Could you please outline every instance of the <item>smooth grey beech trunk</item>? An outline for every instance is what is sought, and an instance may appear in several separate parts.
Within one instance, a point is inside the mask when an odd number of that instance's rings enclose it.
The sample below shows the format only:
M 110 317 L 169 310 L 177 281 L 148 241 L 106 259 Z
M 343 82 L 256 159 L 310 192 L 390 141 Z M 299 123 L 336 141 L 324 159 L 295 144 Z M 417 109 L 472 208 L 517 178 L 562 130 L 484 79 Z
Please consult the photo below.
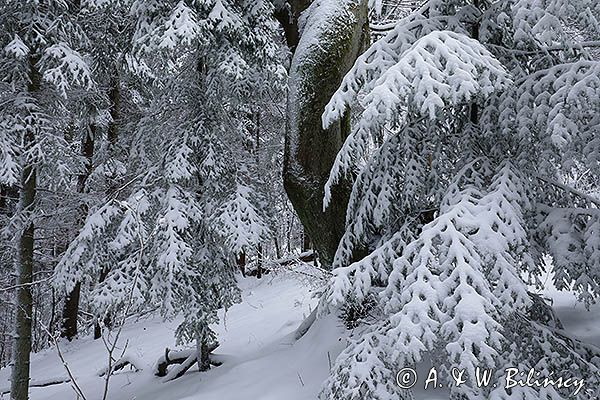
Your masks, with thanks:
M 309 8 L 306 26 L 310 27 L 312 22 L 317 22 L 318 37 L 314 37 L 315 29 L 300 31 L 297 47 L 289 39 L 294 38 L 293 29 L 283 23 L 290 48 L 295 50 L 289 73 L 289 86 L 284 164 L 284 187 L 325 268 L 331 265 L 340 240 L 344 232 L 346 211 L 351 189 L 351 181 L 342 181 L 333 188 L 331 205 L 323 212 L 322 200 L 324 193 L 324 187 L 337 154 L 350 130 L 349 115 L 327 129 L 322 129 L 321 116 L 327 103 L 340 84 L 342 79 L 368 44 L 369 38 L 366 0 L 334 0 L 339 12 L 315 13 Z M 297 8 L 309 6 L 300 0 L 295 9 L 292 1 L 292 18 L 300 14 Z

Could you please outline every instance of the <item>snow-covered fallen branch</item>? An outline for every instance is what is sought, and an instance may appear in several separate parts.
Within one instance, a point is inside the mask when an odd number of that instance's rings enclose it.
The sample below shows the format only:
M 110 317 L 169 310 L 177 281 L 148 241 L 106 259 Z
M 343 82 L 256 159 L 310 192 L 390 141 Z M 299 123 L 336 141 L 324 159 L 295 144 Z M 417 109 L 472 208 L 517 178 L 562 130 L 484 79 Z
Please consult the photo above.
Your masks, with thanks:
M 164 377 L 163 382 L 167 382 L 178 378 L 184 375 L 192 366 L 198 362 L 198 351 L 195 349 L 173 350 L 166 348 L 165 350 L 165 354 L 159 358 L 154 367 L 153 375 L 160 377 Z M 216 366 L 221 365 L 221 362 L 215 359 L 210 353 L 218 347 L 218 343 L 215 343 L 208 347 L 209 359 L 210 364 Z M 172 365 L 176 366 L 168 370 L 168 369 Z
M 262 260 L 260 266 L 255 260 L 247 264 L 245 270 L 247 276 L 256 276 L 259 268 L 265 273 L 273 272 L 283 267 L 291 267 L 300 264 L 307 264 L 315 261 L 318 255 L 313 250 L 309 250 L 296 255 L 292 255 L 273 260 L 268 259 Z
M 273 265 L 285 266 L 295 264 L 301 262 L 310 262 L 314 261 L 316 257 L 316 253 L 312 250 L 308 250 L 297 255 L 286 257 L 279 259 L 270 261 Z
M 318 307 L 317 309 L 316 306 L 312 311 L 307 318 L 305 318 L 298 328 L 295 330 L 294 335 L 295 340 L 298 340 L 307 333 L 310 328 L 316 320 Z
M 136 358 L 129 355 L 125 355 L 117 360 L 111 368 L 110 367 L 111 374 L 124 368 L 129 365 L 131 369 L 135 372 L 142 371 L 141 364 Z M 109 367 L 105 367 L 97 372 L 97 375 L 101 377 L 106 375 L 109 371 Z
M 331 272 L 311 263 L 315 260 L 317 256 L 315 252 L 311 250 L 296 255 L 275 260 L 265 260 L 265 272 L 276 272 L 280 270 L 290 271 L 302 275 L 318 280 L 328 280 L 331 275 Z M 308 267 L 306 268 L 297 268 L 299 267 Z
M 71 380 L 70 378 L 65 376 L 66 377 L 60 377 L 50 378 L 38 380 L 31 380 L 29 386 L 30 388 L 37 387 L 44 387 L 56 385 L 70 382 Z M 10 388 L 0 388 L 0 396 L 10 393 Z

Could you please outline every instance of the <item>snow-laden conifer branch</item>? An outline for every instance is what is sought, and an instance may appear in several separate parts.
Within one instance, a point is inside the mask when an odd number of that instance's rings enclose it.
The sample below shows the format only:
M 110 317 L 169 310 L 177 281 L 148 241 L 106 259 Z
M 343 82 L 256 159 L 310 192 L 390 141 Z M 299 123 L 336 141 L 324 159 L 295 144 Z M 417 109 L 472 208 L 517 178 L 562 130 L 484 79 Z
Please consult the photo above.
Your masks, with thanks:
M 575 371 L 587 377 L 598 368 L 593 354 L 537 322 L 538 314 L 526 282 L 536 282 L 547 267 L 542 254 L 552 254 L 553 280 L 558 287 L 574 289 L 586 305 L 597 301 L 600 285 L 595 266 L 598 262 L 597 181 L 590 178 L 591 171 L 598 171 L 598 59 L 593 47 L 599 39 L 597 25 L 600 8 L 593 2 L 519 0 L 493 3 L 431 0 L 371 46 L 346 76 L 322 116 L 326 127 L 352 107 L 357 122 L 337 158 L 328 183 L 329 190 L 340 175 L 352 171 L 356 176 L 346 218 L 346 232 L 337 250 L 328 302 L 344 310 L 374 296 L 379 299 L 371 311 L 380 313 L 369 326 L 361 326 L 347 349 L 339 356 L 320 398 L 390 398 L 398 396 L 396 389 L 380 383 L 394 380 L 392 371 L 428 359 L 472 372 L 481 364 L 500 371 L 509 366 Z M 451 389 L 451 396 L 471 398 L 519 399 L 557 399 L 566 397 L 564 390 L 524 388 L 509 393 L 502 387 L 487 390 L 473 382 Z M 455 54 L 459 60 L 470 59 L 466 67 L 443 56 Z M 592 391 L 578 393 L 579 399 L 594 399 Z M 551 357 L 555 345 L 563 359 Z M 452 46 L 452 38 L 463 45 Z
M 416 110 L 417 115 L 434 119 L 441 109 L 465 103 L 474 98 L 484 99 L 492 93 L 505 87 L 510 80 L 505 69 L 484 46 L 462 34 L 446 31 L 436 31 L 418 39 L 413 45 L 400 55 L 396 63 L 388 68 L 375 82 L 370 92 L 361 101 L 362 112 L 359 120 L 351 135 L 347 139 L 337 156 L 325 189 L 324 208 L 328 205 L 331 194 L 331 187 L 336 184 L 340 176 L 349 171 L 367 151 L 371 137 L 377 133 L 392 116 L 402 122 L 409 111 Z M 326 118 L 333 111 L 325 111 Z M 325 125 L 331 122 L 325 119 Z
M 62 96 L 66 97 L 69 90 L 74 86 L 79 86 L 88 89 L 94 84 L 89 66 L 78 52 L 72 49 L 65 43 L 60 43 L 47 48 L 41 62 L 45 65 L 44 79 L 55 85 Z

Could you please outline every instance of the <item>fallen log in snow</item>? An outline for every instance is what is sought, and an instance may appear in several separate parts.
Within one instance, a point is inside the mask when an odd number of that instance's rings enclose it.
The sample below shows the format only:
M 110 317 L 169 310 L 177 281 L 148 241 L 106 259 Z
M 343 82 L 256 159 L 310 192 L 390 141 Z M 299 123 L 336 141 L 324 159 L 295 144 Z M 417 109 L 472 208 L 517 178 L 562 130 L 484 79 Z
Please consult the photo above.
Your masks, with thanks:
M 111 370 L 111 374 L 124 368 L 129 365 L 131 369 L 135 372 L 141 371 L 143 369 L 140 367 L 141 363 L 133 357 L 129 355 L 124 355 L 112 365 Z M 97 375 L 101 377 L 107 375 L 109 368 L 108 366 L 103 368 L 97 372 Z
M 39 387 L 44 387 L 61 384 L 70 382 L 72 380 L 67 377 L 55 377 L 57 378 L 52 378 L 40 380 L 31 380 L 29 386 L 30 388 Z M 0 396 L 10 393 L 10 388 L 2 388 L 0 391 Z
M 255 276 L 260 277 L 263 273 L 266 274 L 284 267 L 290 267 L 302 263 L 307 264 L 315 261 L 317 255 L 312 249 L 299 254 L 273 260 L 261 260 L 259 265 L 255 260 L 249 263 L 244 267 L 245 276 Z
M 291 265 L 297 263 L 301 261 L 306 263 L 314 261 L 316 257 L 316 253 L 312 250 L 311 250 L 300 253 L 296 256 L 293 256 L 280 259 L 271 261 L 274 264 L 281 266 L 286 266 Z
M 318 308 L 316 306 L 312 311 L 307 318 L 304 319 L 300 325 L 296 330 L 294 333 L 294 336 L 295 340 L 298 340 L 307 333 L 310 328 L 314 323 L 316 320 L 317 312 Z
M 184 375 L 193 365 L 198 363 L 198 351 L 195 349 L 175 350 L 165 349 L 165 354 L 159 358 L 154 368 L 154 375 L 160 377 L 164 377 L 163 382 L 167 382 L 178 378 Z M 218 366 L 222 364 L 217 360 L 210 353 L 218 347 L 218 343 L 215 343 L 207 347 L 208 357 L 208 361 L 210 365 Z M 174 365 L 174 367 L 169 370 L 169 366 Z

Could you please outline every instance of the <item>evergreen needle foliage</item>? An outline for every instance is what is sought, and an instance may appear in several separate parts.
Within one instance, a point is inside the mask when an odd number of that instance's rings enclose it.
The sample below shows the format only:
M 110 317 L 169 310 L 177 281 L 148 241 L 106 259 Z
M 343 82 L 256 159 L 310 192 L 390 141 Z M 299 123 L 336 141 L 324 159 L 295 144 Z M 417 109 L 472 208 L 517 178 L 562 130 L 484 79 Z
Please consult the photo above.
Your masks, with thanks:
M 344 236 L 336 254 L 334 275 L 327 296 L 329 306 L 342 307 L 376 295 L 381 309 L 376 322 L 357 330 L 346 350 L 339 357 L 321 393 L 321 399 L 376 399 L 411 398 L 394 384 L 397 370 L 426 361 L 442 366 L 449 382 L 451 368 L 464 369 L 469 379 L 464 385 L 450 387 L 451 399 L 568 399 L 573 391 L 550 388 L 506 388 L 501 380 L 496 388 L 476 386 L 475 368 L 494 368 L 500 378 L 505 368 L 514 367 L 585 377 L 588 385 L 576 398 L 591 399 L 598 397 L 598 354 L 534 318 L 533 296 L 528 291 L 552 265 L 553 283 L 560 289 L 574 289 L 585 304 L 594 303 L 600 293 L 598 267 L 598 202 L 591 195 L 597 187 L 600 91 L 598 51 L 600 7 L 595 1 L 506 0 L 502 1 L 431 0 L 402 20 L 361 55 L 322 114 L 324 127 L 341 118 L 350 106 L 354 112 L 354 127 L 338 154 L 326 187 L 325 206 L 329 202 L 331 190 L 343 175 L 355 174 Z M 366 248 L 368 256 L 356 258 Z M 542 256 L 553 256 L 549 265 Z

